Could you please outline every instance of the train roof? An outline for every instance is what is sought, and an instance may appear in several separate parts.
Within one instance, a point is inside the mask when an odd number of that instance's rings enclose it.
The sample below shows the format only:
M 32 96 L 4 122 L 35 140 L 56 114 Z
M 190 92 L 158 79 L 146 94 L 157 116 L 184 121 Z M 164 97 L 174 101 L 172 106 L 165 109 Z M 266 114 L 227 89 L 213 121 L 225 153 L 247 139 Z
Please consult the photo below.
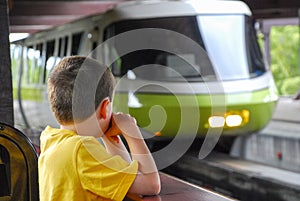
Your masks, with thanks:
M 247 5 L 243 2 L 238 0 L 134 0 L 132 1 L 125 1 L 116 5 L 115 7 L 105 13 L 104 19 L 104 26 L 118 21 L 134 19 L 145 19 L 154 18 L 169 17 L 184 16 L 207 15 L 214 15 L 218 14 L 222 15 L 227 14 L 239 14 L 251 16 L 252 15 L 251 11 Z
M 142 18 L 168 17 L 177 16 L 184 16 L 202 14 L 238 14 L 251 15 L 251 12 L 249 8 L 245 3 L 241 1 L 231 0 L 142 0 L 138 1 L 126 1 L 116 5 L 113 9 L 109 10 L 107 14 L 111 19 L 118 20 Z

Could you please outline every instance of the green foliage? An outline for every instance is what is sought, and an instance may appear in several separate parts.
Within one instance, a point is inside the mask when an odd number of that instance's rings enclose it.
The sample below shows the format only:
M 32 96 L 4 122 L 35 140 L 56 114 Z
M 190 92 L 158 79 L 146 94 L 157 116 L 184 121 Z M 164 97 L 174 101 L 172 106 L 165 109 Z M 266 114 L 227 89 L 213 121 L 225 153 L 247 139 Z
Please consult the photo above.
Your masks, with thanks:
M 296 76 L 298 77 L 293 77 L 284 79 L 279 81 L 277 86 L 278 90 L 281 95 L 288 95 L 295 94 L 298 90 L 300 86 L 300 76 Z
M 270 46 L 271 64 L 271 68 L 276 84 L 281 95 L 288 95 L 295 94 L 300 86 L 300 80 L 299 71 L 300 67 L 299 62 L 299 46 L 300 42 L 299 37 L 299 26 L 284 26 L 282 27 L 272 27 L 270 35 Z

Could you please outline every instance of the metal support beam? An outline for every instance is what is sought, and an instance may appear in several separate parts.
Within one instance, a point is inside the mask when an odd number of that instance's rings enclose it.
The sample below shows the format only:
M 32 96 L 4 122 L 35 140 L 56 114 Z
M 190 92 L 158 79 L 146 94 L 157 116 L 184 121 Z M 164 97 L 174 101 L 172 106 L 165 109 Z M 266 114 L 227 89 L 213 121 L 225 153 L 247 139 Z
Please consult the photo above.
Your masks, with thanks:
M 8 11 L 7 0 L 0 0 L 0 39 L 1 43 L 0 48 L 0 62 L 1 60 L 0 67 L 0 122 L 8 124 L 12 126 L 14 126 L 13 106 L 12 89 L 11 63 L 10 57 L 9 36 L 8 15 Z

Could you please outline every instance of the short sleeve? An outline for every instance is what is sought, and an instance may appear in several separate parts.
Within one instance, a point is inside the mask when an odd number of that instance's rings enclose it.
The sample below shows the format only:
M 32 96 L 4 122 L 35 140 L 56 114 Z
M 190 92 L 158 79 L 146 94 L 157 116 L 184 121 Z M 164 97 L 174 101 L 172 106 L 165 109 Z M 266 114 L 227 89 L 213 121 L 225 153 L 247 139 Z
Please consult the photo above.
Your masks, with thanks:
M 138 169 L 138 165 L 137 161 L 133 161 L 133 162 L 129 164 L 119 156 L 114 156 L 110 155 L 102 145 L 94 138 L 87 138 L 82 140 L 82 144 L 79 147 L 76 155 L 77 159 L 77 168 L 78 176 L 82 185 L 85 190 L 90 192 L 101 197 L 114 200 L 123 200 L 123 199 L 131 186 L 135 178 Z

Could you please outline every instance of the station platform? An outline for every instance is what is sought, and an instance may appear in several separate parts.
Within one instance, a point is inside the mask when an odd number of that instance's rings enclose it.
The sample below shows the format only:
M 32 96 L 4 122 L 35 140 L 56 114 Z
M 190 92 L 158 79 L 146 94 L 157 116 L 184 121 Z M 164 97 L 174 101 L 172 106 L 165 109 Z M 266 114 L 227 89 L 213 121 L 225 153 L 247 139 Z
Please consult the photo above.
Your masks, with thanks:
M 289 96 L 281 97 L 280 97 L 279 101 L 278 101 L 276 109 L 273 116 L 273 120 L 284 121 L 292 122 L 296 123 L 300 123 L 300 114 L 299 116 L 300 108 L 300 100 L 293 100 L 293 97 Z M 300 137 L 300 132 L 299 135 Z
M 235 200 L 230 198 L 229 198 L 215 192 L 202 188 L 190 183 L 169 175 L 164 173 L 160 173 L 160 175 L 162 186 L 161 192 L 159 195 L 155 196 L 151 196 L 139 197 L 138 195 L 132 194 L 127 195 L 127 196 L 124 201 L 193 201 L 191 200 L 198 201 L 230 201 Z
M 299 201 L 300 195 L 300 174 L 278 168 L 273 167 L 258 163 L 232 157 L 226 154 L 214 152 L 207 157 L 201 160 L 194 156 L 185 155 L 175 163 L 168 167 L 165 172 L 181 178 L 192 183 L 209 188 L 214 191 L 216 191 L 233 198 L 244 201 L 265 200 L 288 201 Z
M 247 160 L 253 161 L 272 166 L 300 173 L 300 101 L 293 100 L 291 97 L 281 97 L 278 103 L 272 119 L 266 127 L 257 133 L 252 135 L 239 137 L 235 142 L 231 151 L 231 156 L 238 157 Z

